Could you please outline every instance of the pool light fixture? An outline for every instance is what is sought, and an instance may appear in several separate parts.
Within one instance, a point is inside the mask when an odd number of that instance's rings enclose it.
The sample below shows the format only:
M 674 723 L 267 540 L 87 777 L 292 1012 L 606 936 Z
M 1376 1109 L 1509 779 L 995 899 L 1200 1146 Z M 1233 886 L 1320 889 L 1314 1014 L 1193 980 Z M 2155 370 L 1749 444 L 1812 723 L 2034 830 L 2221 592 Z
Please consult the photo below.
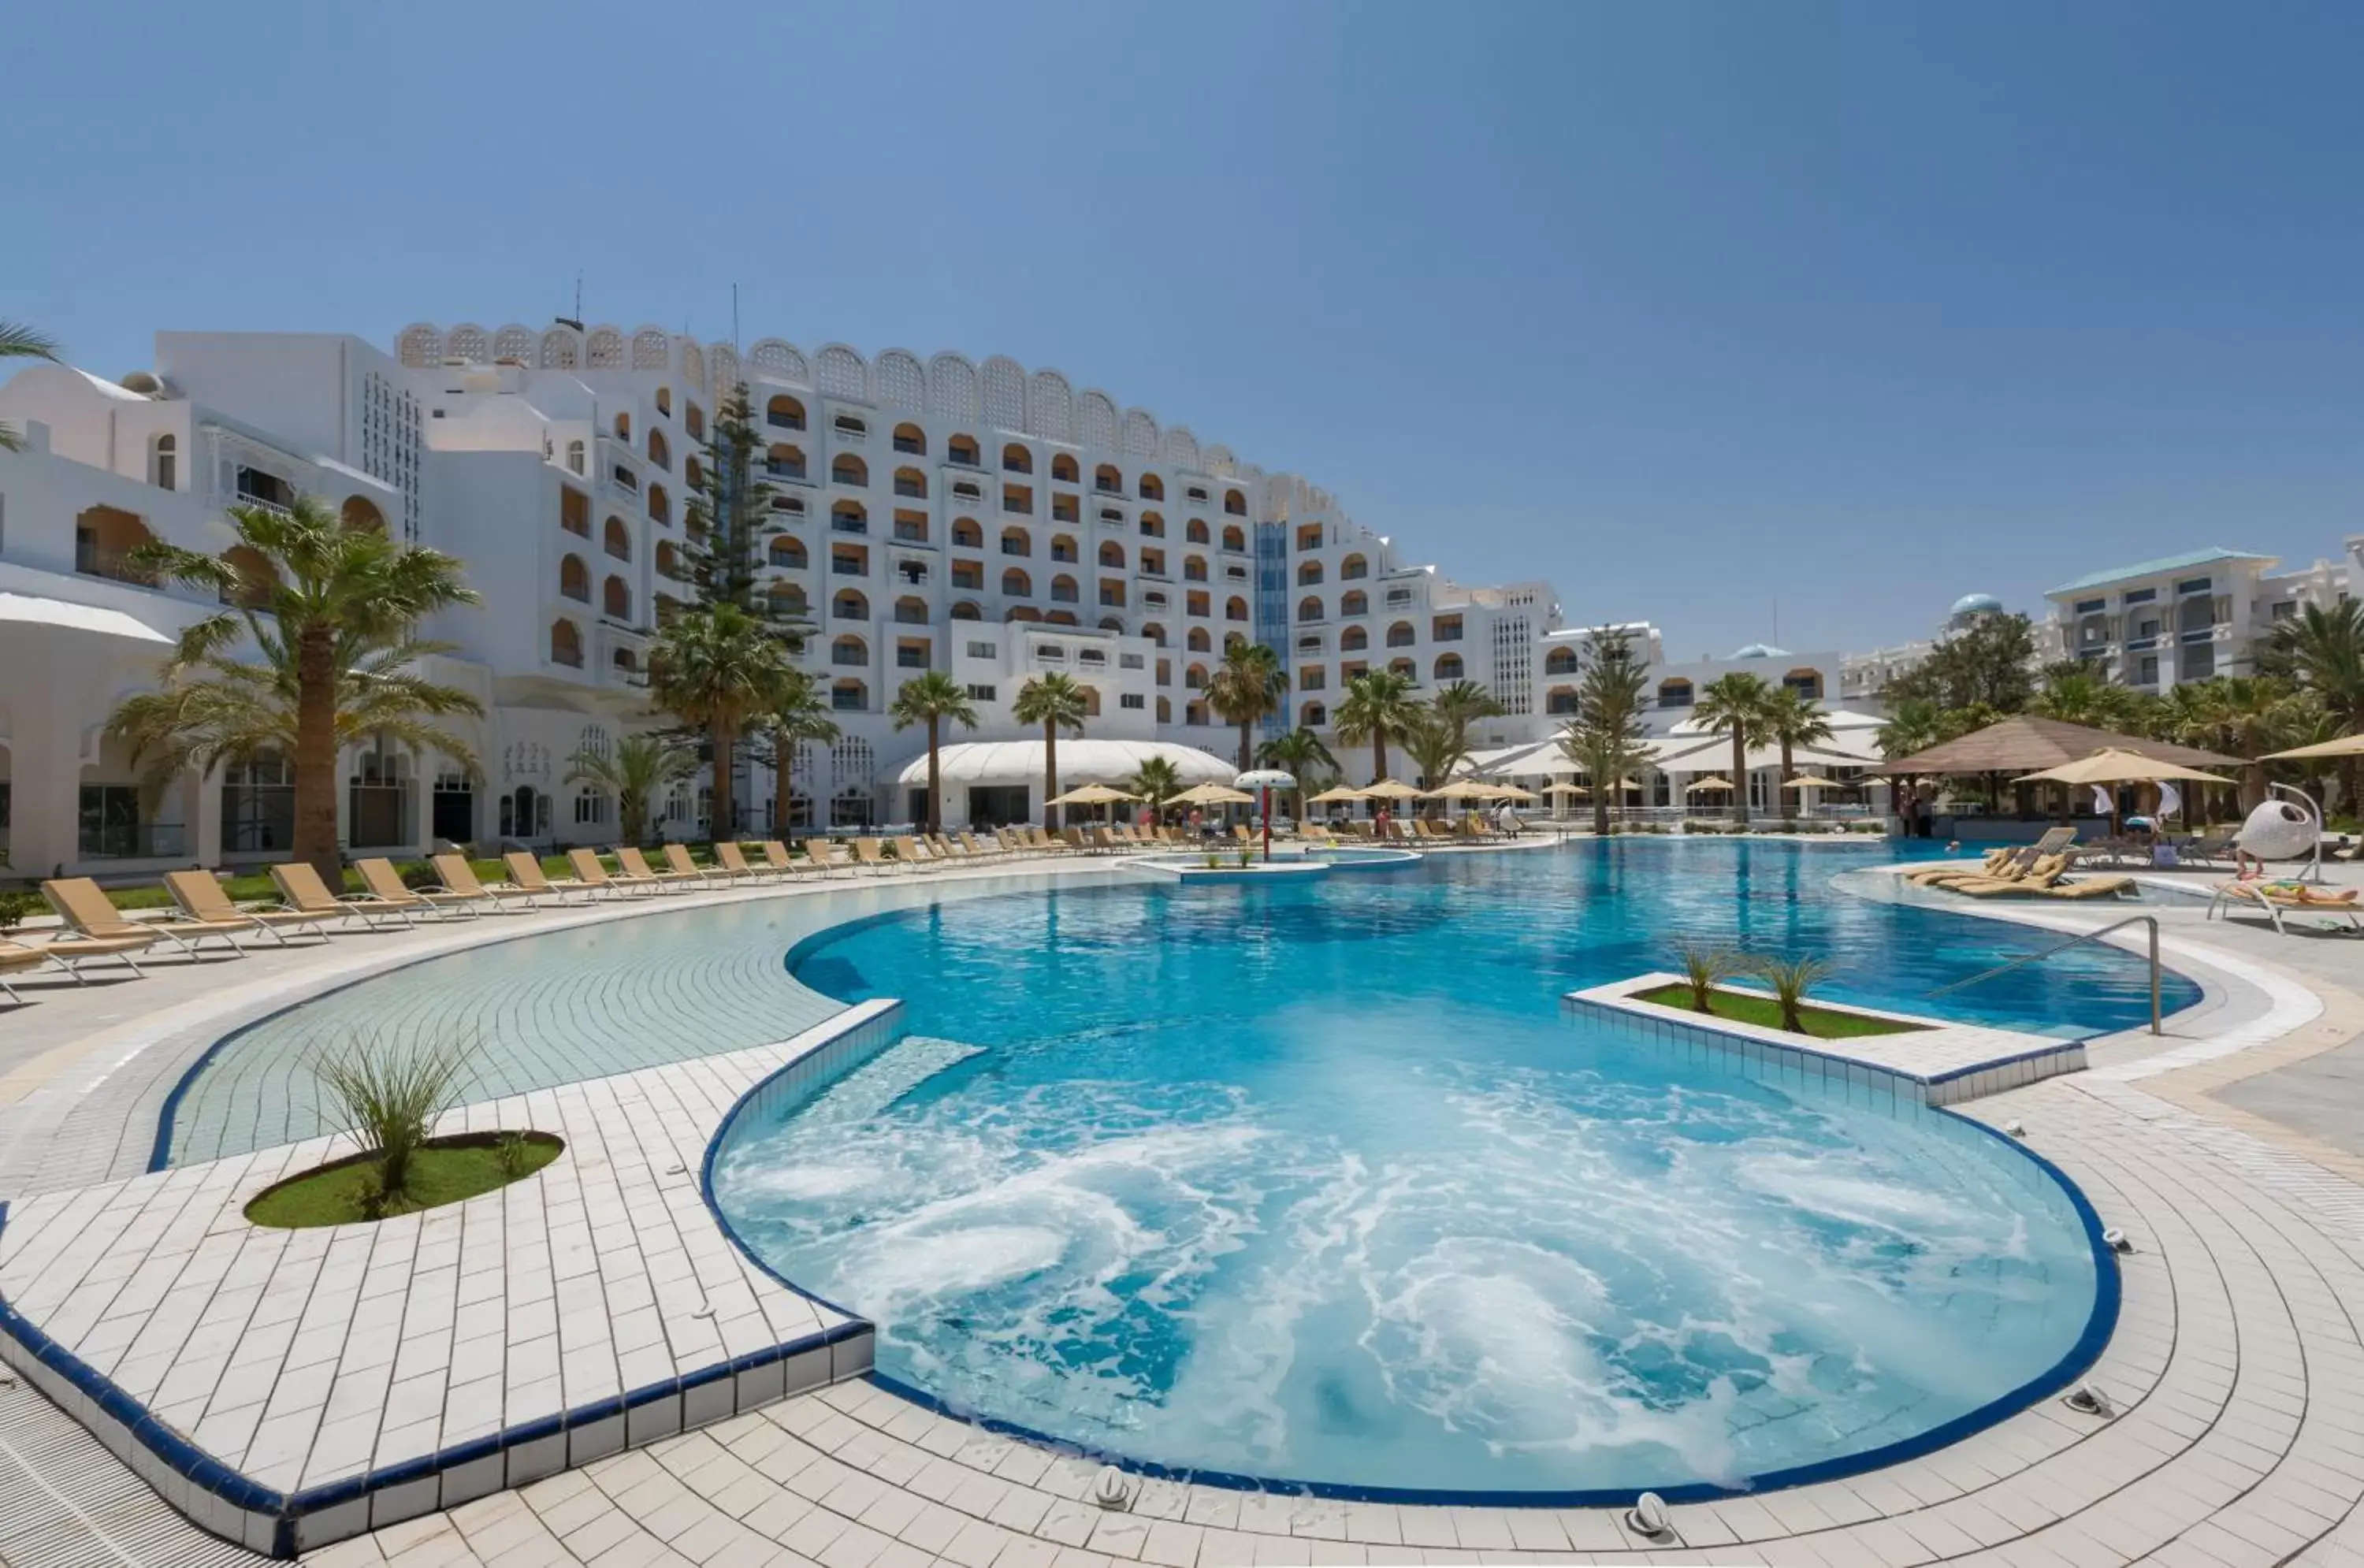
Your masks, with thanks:
M 2112 1227 L 2104 1229 L 2102 1234 L 2102 1242 L 2113 1251 L 2119 1253 L 2131 1253 L 2135 1247 L 2122 1228 Z
M 1624 1517 L 1626 1525 L 1637 1534 L 1651 1540 L 1660 1540 L 1672 1535 L 1672 1524 L 1663 1499 L 1654 1492 L 1643 1492 Z
M 1092 1491 L 1093 1501 L 1104 1510 L 1122 1512 L 1130 1508 L 1132 1487 L 1126 1473 L 1112 1463 L 1101 1468 L 1095 1479 Z

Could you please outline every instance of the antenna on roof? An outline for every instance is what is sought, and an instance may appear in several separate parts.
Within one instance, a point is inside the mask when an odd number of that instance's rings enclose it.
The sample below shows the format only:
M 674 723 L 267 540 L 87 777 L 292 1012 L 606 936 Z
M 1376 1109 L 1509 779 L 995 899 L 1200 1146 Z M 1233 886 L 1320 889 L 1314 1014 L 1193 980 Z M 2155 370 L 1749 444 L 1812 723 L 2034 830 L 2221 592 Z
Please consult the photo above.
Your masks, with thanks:
M 732 338 L 732 347 L 735 353 L 741 347 L 741 332 L 739 308 L 739 286 L 734 281 L 731 286 L 732 306 L 731 310 Z
M 585 330 L 583 320 L 582 301 L 583 273 L 578 270 L 574 291 L 574 313 L 572 317 L 560 317 L 555 318 L 557 324 L 569 327 L 579 333 Z

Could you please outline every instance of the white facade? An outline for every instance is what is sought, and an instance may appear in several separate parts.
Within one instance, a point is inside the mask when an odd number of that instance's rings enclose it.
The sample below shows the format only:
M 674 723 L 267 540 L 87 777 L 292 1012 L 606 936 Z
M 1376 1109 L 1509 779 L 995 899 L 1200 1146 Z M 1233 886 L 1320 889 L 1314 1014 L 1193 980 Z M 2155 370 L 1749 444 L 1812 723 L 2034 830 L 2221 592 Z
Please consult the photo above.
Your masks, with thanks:
M 2052 609 L 2039 628 L 2039 650 L 2045 662 L 2076 660 L 2092 666 L 2107 679 L 2142 690 L 2164 692 L 2180 684 L 2254 673 L 2258 652 L 2277 622 L 2296 616 L 2308 603 L 2328 606 L 2352 597 L 2364 574 L 2364 535 L 2347 539 L 2347 562 L 2321 561 L 2305 569 L 2278 573 L 2273 557 L 2216 548 L 2091 573 L 2046 593 Z
M 485 718 L 461 726 L 479 765 L 473 774 L 445 758 L 348 757 L 347 846 L 403 853 L 435 839 L 601 843 L 617 831 L 612 802 L 566 779 L 568 758 L 649 722 L 642 674 L 657 616 L 689 595 L 685 516 L 717 403 L 743 380 L 765 441 L 777 535 L 768 541 L 764 591 L 813 626 L 803 658 L 829 690 L 844 738 L 799 749 L 793 776 L 801 824 L 901 818 L 894 773 L 923 743 L 885 717 L 896 687 L 920 670 L 945 669 L 972 691 L 985 739 L 1025 734 L 1008 716 L 1020 684 L 1050 668 L 1074 673 L 1095 703 L 1088 735 L 1177 741 L 1233 757 L 1239 737 L 1202 698 L 1224 647 L 1243 639 L 1267 642 L 1290 668 L 1291 706 L 1265 728 L 1329 728 L 1329 708 L 1356 669 L 1394 665 L 1428 688 L 1462 677 L 1486 684 L 1511 707 L 1480 740 L 1525 739 L 1544 722 L 1543 639 L 1558 623 L 1547 584 L 1466 588 L 1411 564 L 1303 478 L 1262 469 L 1054 371 L 1012 362 L 759 340 L 742 353 L 662 331 L 559 324 L 544 328 L 413 326 L 389 353 L 343 335 L 159 333 L 153 370 L 114 384 L 65 366 L 34 365 L 0 387 L 0 418 L 28 432 L 27 450 L 0 454 L 0 591 L 25 602 L 0 617 L 0 657 L 46 678 L 11 684 L 0 705 L 0 767 L 15 872 L 120 872 L 273 858 L 286 847 L 284 776 L 188 778 L 154 798 L 102 729 L 122 696 L 152 684 L 169 639 L 215 606 L 141 581 L 122 557 L 151 536 L 215 553 L 234 542 L 225 508 L 307 494 L 462 561 L 484 604 L 441 615 L 426 631 L 457 648 L 437 673 L 484 701 Z M 766 822 L 774 781 L 742 761 L 742 827 Z M 663 804 L 667 830 L 696 834 L 700 798 L 686 788 Z M 117 611 L 113 632 L 70 627 L 75 606 Z

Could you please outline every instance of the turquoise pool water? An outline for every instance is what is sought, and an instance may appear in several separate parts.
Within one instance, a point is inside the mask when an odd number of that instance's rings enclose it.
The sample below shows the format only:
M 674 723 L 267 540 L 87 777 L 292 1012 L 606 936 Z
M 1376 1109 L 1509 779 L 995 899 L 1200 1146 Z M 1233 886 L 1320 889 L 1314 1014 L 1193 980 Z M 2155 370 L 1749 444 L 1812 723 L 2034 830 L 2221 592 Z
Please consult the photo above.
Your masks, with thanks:
M 904 997 L 914 1035 L 801 1110 L 737 1126 L 715 1164 L 716 1198 L 746 1241 L 790 1279 L 877 1321 L 879 1370 L 952 1407 L 1152 1464 L 1357 1487 L 1505 1492 L 1731 1485 L 1902 1443 L 1986 1407 L 2057 1365 L 2088 1329 L 2099 1282 L 2080 1215 L 2055 1179 L 2012 1145 L 1941 1113 L 1886 1114 L 1712 1070 L 1680 1069 L 1617 1033 L 1562 1019 L 1562 992 L 1669 963 L 1678 940 L 1834 958 L 1827 995 L 2062 1034 L 2125 1027 L 2147 1015 L 2144 971 L 2125 956 L 2090 949 L 1935 1004 L 1925 991 L 2057 939 L 1982 920 L 1842 896 L 1832 873 L 1885 851 L 1763 844 L 1610 844 L 1515 855 L 1436 858 L 1398 874 L 1051 891 L 932 906 L 847 926 L 798 947 L 796 975 L 838 998 Z

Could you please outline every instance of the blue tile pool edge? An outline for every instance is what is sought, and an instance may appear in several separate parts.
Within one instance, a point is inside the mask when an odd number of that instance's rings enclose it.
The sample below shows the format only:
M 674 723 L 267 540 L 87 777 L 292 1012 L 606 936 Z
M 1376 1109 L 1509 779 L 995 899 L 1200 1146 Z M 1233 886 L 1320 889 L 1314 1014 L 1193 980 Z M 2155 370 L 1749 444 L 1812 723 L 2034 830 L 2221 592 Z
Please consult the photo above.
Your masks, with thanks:
M 752 1253 L 712 1202 L 709 1176 L 719 1131 L 709 1141 L 700 1182 L 709 1211 L 735 1248 L 777 1284 L 847 1319 L 826 1329 L 367 1473 L 288 1494 L 262 1485 L 199 1449 L 119 1386 L 51 1339 L 0 1296 L 0 1356 L 86 1429 L 173 1507 L 206 1532 L 274 1558 L 288 1559 L 349 1537 L 463 1503 L 826 1385 L 862 1375 L 870 1369 L 873 1324 L 797 1286 Z M 857 1004 L 808 1033 L 834 1030 L 743 1094 L 719 1124 L 724 1131 L 765 1088 L 785 1084 L 808 1094 L 878 1052 L 903 1032 L 901 1002 Z M 5 1235 L 9 1205 L 0 1200 L 0 1235 Z

